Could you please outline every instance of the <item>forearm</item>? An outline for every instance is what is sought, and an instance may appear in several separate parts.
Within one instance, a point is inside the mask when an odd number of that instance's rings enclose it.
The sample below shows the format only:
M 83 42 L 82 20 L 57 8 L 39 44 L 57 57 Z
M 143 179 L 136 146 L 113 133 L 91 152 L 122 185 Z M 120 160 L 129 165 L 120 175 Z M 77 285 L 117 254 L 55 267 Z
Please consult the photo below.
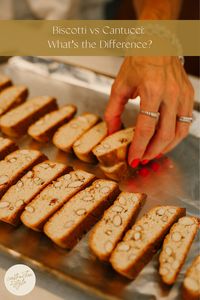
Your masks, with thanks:
M 132 0 L 137 14 L 138 19 L 145 20 L 145 19 L 154 20 L 164 20 L 177 19 L 179 15 L 181 6 L 182 0 Z

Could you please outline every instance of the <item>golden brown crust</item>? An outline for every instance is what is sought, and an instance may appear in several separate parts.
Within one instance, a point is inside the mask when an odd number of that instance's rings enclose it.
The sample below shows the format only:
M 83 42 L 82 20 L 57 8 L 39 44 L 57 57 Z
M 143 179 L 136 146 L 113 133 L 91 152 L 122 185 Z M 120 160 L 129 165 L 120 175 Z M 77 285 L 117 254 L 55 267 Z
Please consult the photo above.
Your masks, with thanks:
M 4 159 L 7 155 L 14 151 L 18 149 L 18 147 L 15 143 L 15 142 L 7 138 L 0 137 L 0 160 Z
M 200 255 L 198 255 L 193 261 L 191 265 L 186 272 L 185 277 L 183 283 L 183 291 L 182 289 L 183 299 L 186 300 L 199 300 L 200 298 Z
M 6 88 L 12 85 L 12 82 L 10 78 L 2 74 L 0 74 L 0 92 L 1 92 Z
M 117 181 L 121 181 L 121 180 L 126 178 L 129 174 L 129 170 L 128 166 L 126 162 L 120 162 L 116 164 L 110 167 L 110 166 L 108 167 L 101 164 L 99 164 L 100 169 L 104 172 L 105 176 L 113 180 Z

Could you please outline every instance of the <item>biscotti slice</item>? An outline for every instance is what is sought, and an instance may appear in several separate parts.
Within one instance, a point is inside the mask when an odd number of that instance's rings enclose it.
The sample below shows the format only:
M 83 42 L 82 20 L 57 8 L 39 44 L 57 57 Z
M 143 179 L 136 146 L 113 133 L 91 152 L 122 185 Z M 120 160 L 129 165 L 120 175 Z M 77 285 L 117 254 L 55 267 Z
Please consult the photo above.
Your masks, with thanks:
M 160 267 L 159 272 L 164 283 L 170 285 L 174 283 L 186 258 L 194 238 L 198 229 L 198 223 L 195 217 L 189 217 L 185 216 L 187 217 L 180 218 L 177 223 L 174 224 L 170 230 L 169 234 L 165 237 L 161 253 L 159 257 Z
M 4 89 L 12 85 L 12 82 L 10 78 L 2 74 L 0 74 L 0 92 Z
M 185 209 L 173 206 L 160 206 L 152 209 L 140 219 L 133 226 L 126 234 L 122 241 L 117 246 L 111 256 L 110 261 L 114 269 L 121 274 L 129 278 L 134 279 L 148 262 L 150 261 L 161 245 L 162 241 L 172 225 L 179 218 L 185 215 Z
M 31 228 L 34 230 L 38 231 L 42 230 L 44 224 L 51 216 L 54 213 L 66 202 L 73 196 L 88 185 L 94 180 L 95 176 L 87 172 L 81 170 L 77 170 L 69 173 L 57 179 L 57 180 L 50 184 L 27 206 L 21 216 L 21 220 L 26 226 Z
M 113 180 L 119 181 L 123 179 L 128 176 L 129 172 L 128 166 L 126 162 L 124 161 L 122 162 L 120 162 L 112 166 L 105 166 L 101 164 L 99 164 L 99 168 L 104 172 L 105 176 Z
M 0 127 L 3 132 L 9 136 L 14 137 L 18 137 L 25 134 L 26 133 L 29 126 L 41 117 L 50 112 L 58 108 L 57 107 L 56 99 L 48 96 L 40 96 L 42 97 L 38 97 L 31 99 L 20 105 L 4 115 L 2 117 L 0 120 Z
M 101 260 L 107 261 L 117 244 L 121 239 L 125 231 L 132 225 L 135 218 L 144 202 L 146 196 L 145 194 L 135 193 L 122 192 L 115 201 L 113 205 L 105 211 L 103 216 L 101 220 L 96 224 L 91 233 L 89 243 L 91 249 L 97 257 Z
M 4 114 L 15 107 L 19 105 L 25 101 L 28 95 L 28 91 L 27 87 L 19 85 L 20 86 L 12 86 L 7 88 L 0 93 L 0 116 Z
M 98 219 L 102 214 L 105 209 L 108 208 L 118 194 L 119 193 L 118 186 L 115 182 L 107 180 L 99 179 L 94 182 L 91 186 L 80 192 L 69 200 L 60 210 L 51 217 L 44 227 L 44 231 L 48 237 L 58 245 L 64 248 L 71 249 L 78 241 L 82 236 L 85 233 L 96 223 Z
M 65 173 L 69 169 L 66 165 L 59 163 L 52 162 L 47 160 L 37 165 L 31 170 L 22 177 L 15 185 L 11 186 L 1 199 L 0 202 L 0 220 L 13 225 L 17 225 L 20 220 L 20 216 L 26 205 L 46 186 L 53 180 Z
M 84 133 L 97 123 L 99 121 L 99 117 L 97 115 L 90 113 L 85 113 L 80 116 L 78 116 L 73 119 L 68 123 L 59 128 L 58 130 L 53 137 L 53 142 L 56 147 L 66 152 L 71 151 L 72 148 L 77 139 L 79 139 L 83 133 Z
M 76 155 L 80 160 L 91 163 L 95 161 L 95 157 L 92 152 L 92 149 L 96 146 L 106 137 L 107 133 L 107 127 L 105 122 L 100 122 L 85 133 L 74 143 L 73 148 L 74 151 Z
M 16 183 L 18 179 L 19 179 L 24 175 L 26 171 L 30 170 L 33 166 L 45 160 L 46 156 L 40 152 L 36 150 L 16 150 L 10 154 L 5 157 L 5 159 L 0 161 L 0 198 L 1 198 L 8 188 L 12 185 Z
M 41 118 L 28 128 L 28 134 L 34 139 L 41 142 L 48 142 L 57 129 L 62 125 L 70 120 L 75 114 L 77 110 L 76 106 L 72 105 L 67 105 L 59 109 L 48 114 Z
M 100 163 L 106 166 L 112 166 L 117 163 L 121 161 L 126 161 L 127 155 L 128 147 L 131 142 L 133 138 L 134 132 L 134 128 L 127 128 L 114 133 L 105 138 L 100 144 L 96 146 L 93 150 L 94 155 L 96 156 Z
M 200 298 L 200 255 L 199 255 L 193 260 L 192 264 L 187 271 L 184 279 L 183 286 L 183 299 L 186 300 L 199 300 Z
M 10 153 L 18 149 L 18 147 L 15 143 L 15 142 L 7 138 L 0 137 L 0 160 L 4 159 L 6 155 L 7 156 Z

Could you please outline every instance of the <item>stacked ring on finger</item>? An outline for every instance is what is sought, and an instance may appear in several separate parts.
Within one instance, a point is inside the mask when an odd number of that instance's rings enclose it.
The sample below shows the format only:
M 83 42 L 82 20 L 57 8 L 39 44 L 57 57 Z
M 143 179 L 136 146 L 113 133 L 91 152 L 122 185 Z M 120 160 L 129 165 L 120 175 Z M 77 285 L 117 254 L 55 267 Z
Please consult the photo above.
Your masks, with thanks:
M 140 114 L 146 115 L 152 118 L 156 118 L 154 119 L 158 120 L 160 116 L 160 113 L 158 112 L 152 112 L 144 110 L 140 110 Z
M 186 116 L 177 116 L 177 121 L 185 123 L 192 123 L 193 119 L 192 117 Z

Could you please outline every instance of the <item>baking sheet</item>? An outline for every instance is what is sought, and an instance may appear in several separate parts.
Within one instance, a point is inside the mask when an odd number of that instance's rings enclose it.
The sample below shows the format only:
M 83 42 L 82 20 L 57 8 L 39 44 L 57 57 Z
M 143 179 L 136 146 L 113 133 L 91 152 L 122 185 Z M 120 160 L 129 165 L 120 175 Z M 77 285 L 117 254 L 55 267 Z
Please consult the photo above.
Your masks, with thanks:
M 4 223 L 0 223 L 0 250 L 10 254 L 54 274 L 67 282 L 78 286 L 94 294 L 99 295 L 104 299 L 149 299 L 181 299 L 181 293 L 180 288 L 185 270 L 199 251 L 197 237 L 193 244 L 187 259 L 178 278 L 177 283 L 171 288 L 163 286 L 157 273 L 158 265 L 158 255 L 145 267 L 135 281 L 129 281 L 113 271 L 109 265 L 98 261 L 93 254 L 89 251 L 87 242 L 88 234 L 81 240 L 74 249 L 68 252 L 56 246 L 42 234 L 34 232 L 21 225 L 16 229 Z M 199 212 L 199 139 L 189 135 L 168 157 L 160 158 L 157 172 L 153 171 L 149 165 L 149 176 L 142 177 L 140 172 L 133 173 L 131 177 L 120 183 L 121 189 L 126 191 L 145 192 L 148 196 L 146 203 L 139 215 L 139 217 L 153 206 L 162 204 L 186 207 L 187 213 L 198 216 Z M 26 71 L 13 65 L 7 65 L 2 68 L 5 73 L 12 77 L 14 82 L 26 84 L 30 89 L 30 96 L 42 95 L 46 94 L 57 97 L 59 104 L 73 103 L 78 106 L 78 114 L 88 110 L 103 116 L 107 99 L 107 95 L 102 89 L 102 93 L 92 89 L 91 85 L 86 87 L 65 83 L 47 76 L 39 75 L 30 71 Z M 52 145 L 35 142 L 26 136 L 17 141 L 20 147 L 25 148 L 39 149 L 51 159 L 72 165 L 75 169 L 80 168 L 95 173 L 99 178 L 104 176 L 95 165 L 91 165 L 81 162 L 72 155 L 67 155 L 59 151 Z M 133 103 L 129 103 L 124 115 L 124 122 L 126 126 L 134 124 L 137 108 Z

